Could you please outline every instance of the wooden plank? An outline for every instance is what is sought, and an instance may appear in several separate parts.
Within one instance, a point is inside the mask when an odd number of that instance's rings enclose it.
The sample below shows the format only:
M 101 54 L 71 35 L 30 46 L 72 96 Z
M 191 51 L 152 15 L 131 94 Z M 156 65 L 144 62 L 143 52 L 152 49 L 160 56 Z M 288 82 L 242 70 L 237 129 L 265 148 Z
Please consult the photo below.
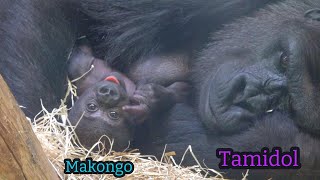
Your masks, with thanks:
M 0 76 L 0 161 L 1 159 L 0 168 L 0 179 L 41 179 L 39 180 L 48 179 L 58 179 L 57 175 L 42 149 L 40 143 L 33 132 L 30 123 L 26 119 L 24 114 L 19 107 L 15 99 L 1 75 Z

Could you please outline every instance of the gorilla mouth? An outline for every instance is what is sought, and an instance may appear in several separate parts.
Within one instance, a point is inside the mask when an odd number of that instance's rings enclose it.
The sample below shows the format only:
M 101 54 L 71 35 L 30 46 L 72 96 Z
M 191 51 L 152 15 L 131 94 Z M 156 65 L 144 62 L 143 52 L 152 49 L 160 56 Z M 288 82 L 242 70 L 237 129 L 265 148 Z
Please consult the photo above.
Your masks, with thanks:
M 242 101 L 235 104 L 237 106 L 243 109 L 247 110 L 252 113 L 256 114 L 257 113 L 269 113 L 278 108 L 280 96 L 274 95 L 265 95 L 266 98 L 262 101 L 257 101 L 253 100 L 253 102 L 250 102 L 250 100 L 246 101 Z M 260 95 L 260 97 L 262 96 L 264 95 Z M 254 99 L 256 98 L 251 98 Z
M 250 112 L 254 112 L 255 110 L 253 109 L 256 109 L 252 106 L 253 105 L 247 102 L 243 101 L 241 102 L 240 102 L 236 104 L 235 105 L 241 108 L 249 111 Z
M 120 85 L 120 81 L 114 76 L 108 76 L 103 80 L 108 81 L 114 83 L 118 85 Z

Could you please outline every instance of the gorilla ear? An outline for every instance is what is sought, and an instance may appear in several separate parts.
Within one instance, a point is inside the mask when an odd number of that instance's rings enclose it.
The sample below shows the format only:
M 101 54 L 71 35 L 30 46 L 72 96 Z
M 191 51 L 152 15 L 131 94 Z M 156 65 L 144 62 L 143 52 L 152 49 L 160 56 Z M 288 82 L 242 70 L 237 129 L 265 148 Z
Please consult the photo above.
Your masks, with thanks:
M 309 18 L 313 20 L 320 21 L 320 9 L 318 8 L 314 8 L 316 9 L 311 9 L 306 11 L 304 15 L 305 18 Z

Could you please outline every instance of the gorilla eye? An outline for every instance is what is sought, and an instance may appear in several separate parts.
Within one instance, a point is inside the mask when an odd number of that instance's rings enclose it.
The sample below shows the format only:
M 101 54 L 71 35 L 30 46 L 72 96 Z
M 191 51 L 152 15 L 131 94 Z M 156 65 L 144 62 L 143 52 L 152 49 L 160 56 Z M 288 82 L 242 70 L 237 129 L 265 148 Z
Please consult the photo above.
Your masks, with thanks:
M 88 105 L 87 103 L 87 110 L 90 112 L 94 112 L 98 110 L 98 106 L 97 105 L 93 103 L 89 103 Z
M 113 120 L 118 120 L 119 119 L 119 115 L 118 112 L 114 111 L 110 111 L 108 114 L 109 117 Z
M 285 53 L 283 52 L 280 57 L 280 64 L 282 68 L 286 69 L 289 63 L 289 56 Z

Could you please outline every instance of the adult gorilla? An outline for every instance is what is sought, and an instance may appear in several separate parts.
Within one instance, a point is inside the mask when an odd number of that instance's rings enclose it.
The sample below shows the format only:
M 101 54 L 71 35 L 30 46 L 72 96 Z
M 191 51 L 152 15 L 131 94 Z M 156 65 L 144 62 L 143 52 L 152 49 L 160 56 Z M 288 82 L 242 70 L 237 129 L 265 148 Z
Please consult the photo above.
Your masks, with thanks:
M 293 146 L 299 147 L 301 151 L 302 170 L 307 176 L 319 177 L 318 169 L 320 160 L 318 154 L 319 150 L 320 116 L 320 87 L 320 60 L 320 25 L 319 16 L 320 0 L 288 0 L 278 4 L 272 5 L 260 11 L 251 17 L 241 19 L 235 23 L 226 26 L 223 30 L 213 34 L 212 41 L 195 62 L 194 84 L 196 84 L 199 100 L 199 113 L 203 122 L 215 133 L 233 133 L 237 132 L 241 135 L 232 135 L 224 141 L 229 142 L 228 146 L 240 151 L 259 151 L 263 146 L 271 148 L 275 146 L 286 148 Z M 269 110 L 279 111 L 288 115 L 279 115 L 278 112 L 268 114 Z M 312 170 L 308 172 L 303 171 L 307 169 Z M 260 128 L 258 124 L 264 124 Z
M 320 25 L 319 16 L 320 0 L 288 0 L 287 1 L 267 7 L 250 17 L 244 18 L 227 26 L 213 35 L 212 41 L 194 62 L 196 68 L 193 74 L 193 79 L 198 92 L 199 112 L 201 119 L 212 131 L 203 131 L 201 125 L 191 110 L 174 109 L 171 119 L 162 122 L 152 132 L 151 143 L 146 151 L 152 152 L 166 143 L 169 151 L 174 149 L 180 156 L 189 143 L 200 160 L 205 159 L 205 163 L 211 167 L 216 167 L 219 162 L 214 157 L 216 148 L 232 148 L 236 151 L 244 152 L 259 152 L 264 147 L 281 147 L 286 151 L 295 146 L 300 148 L 301 170 L 250 170 L 251 177 L 270 177 L 282 179 L 307 179 L 319 177 L 320 159 L 319 123 L 320 115 L 319 103 L 320 99 L 320 73 Z M 186 161 L 190 163 L 190 158 Z
M 212 166 L 218 162 L 209 157 L 215 155 L 215 147 L 231 147 L 239 151 L 260 151 L 262 147 L 270 147 L 279 146 L 286 150 L 293 146 L 300 146 L 303 177 L 309 176 L 313 177 L 318 176 L 317 170 L 319 166 L 319 139 L 318 135 L 320 126 L 318 119 L 320 114 L 319 103 L 320 64 L 317 59 L 320 55 L 320 48 L 319 44 L 320 32 L 319 11 L 315 8 L 320 8 L 320 0 L 288 0 L 284 2 L 270 6 L 260 11 L 252 17 L 245 18 L 227 26 L 222 30 L 214 34 L 212 41 L 194 62 L 196 68 L 193 74 L 193 80 L 198 90 L 199 113 L 206 126 L 212 129 L 212 133 L 231 133 L 238 132 L 239 134 L 226 136 L 220 135 L 213 135 L 204 131 L 197 121 L 187 120 L 193 115 L 188 114 L 191 110 L 184 110 L 179 113 L 179 108 L 173 110 L 173 118 L 165 121 L 152 132 L 151 144 L 146 151 L 154 152 L 157 145 L 169 144 L 169 148 L 182 153 L 187 144 L 192 144 L 200 157 L 211 161 Z M 159 31 L 154 32 L 155 27 L 148 29 L 150 34 L 144 38 L 140 37 L 129 39 L 146 28 L 134 29 L 130 31 L 118 31 L 123 39 L 127 39 L 128 47 L 133 47 L 131 43 L 142 42 L 136 46 L 138 53 L 134 52 L 128 54 L 143 54 L 152 50 L 147 47 L 155 41 L 160 43 L 160 52 L 162 47 L 167 47 L 165 39 L 163 43 Z M 115 54 L 111 60 L 115 65 L 126 60 L 132 62 L 130 58 L 127 53 L 130 48 L 125 48 Z M 106 41 L 113 47 L 119 47 L 117 39 L 113 42 L 106 35 Z M 126 16 L 131 13 L 139 13 L 139 10 L 133 10 L 128 13 L 116 13 L 111 18 L 121 15 Z M 124 12 L 129 9 L 118 4 L 115 9 Z M 130 29 L 131 23 L 115 26 L 114 28 L 126 27 Z M 173 39 L 183 37 L 183 33 L 176 36 L 167 36 Z M 183 38 L 180 42 L 192 42 L 192 39 Z M 143 18 L 137 15 L 134 20 L 138 23 Z M 174 33 L 175 28 L 169 28 L 168 33 Z M 274 110 L 274 113 L 268 114 L 269 110 Z M 97 32 L 103 32 L 99 28 Z M 112 55 L 114 50 L 109 51 Z M 101 17 L 105 16 L 102 12 Z
M 225 22 L 238 16 L 246 14 L 270 1 L 268 0 L 246 0 L 239 0 L 228 2 L 203 0 L 199 1 L 175 1 L 163 2 L 146 0 L 140 1 L 113 1 L 114 6 L 107 1 L 84 1 L 82 8 L 94 14 L 88 22 L 78 24 L 81 15 L 76 11 L 80 1 L 69 0 L 65 1 L 59 0 L 46 1 L 34 0 L 11 1 L 7 0 L 1 0 L 0 5 L 0 37 L 1 41 L 0 50 L 0 72 L 8 84 L 20 105 L 26 107 L 24 111 L 28 117 L 32 117 L 40 111 L 40 98 L 42 98 L 45 106 L 49 108 L 56 106 L 63 95 L 66 73 L 65 67 L 67 58 L 76 38 L 80 36 L 78 29 L 86 31 L 85 23 L 97 22 L 100 30 L 91 33 L 101 35 L 101 29 L 108 30 L 109 39 L 118 44 L 112 44 L 108 41 L 99 43 L 103 48 L 99 50 L 105 52 L 110 47 L 112 54 L 107 54 L 111 61 L 118 59 L 119 53 L 124 51 L 122 60 L 130 60 L 130 62 L 118 61 L 116 68 L 120 67 L 119 63 L 123 63 L 127 68 L 131 67 L 131 63 L 138 60 L 133 58 L 157 48 L 158 43 L 165 44 L 168 48 L 177 50 L 179 46 L 190 41 L 182 39 L 180 45 L 167 46 L 171 43 L 172 32 L 166 31 L 167 27 L 173 27 L 174 32 L 182 30 L 188 34 L 177 39 L 198 35 L 194 38 L 199 41 L 203 30 L 207 32 L 207 28 L 196 28 L 197 31 L 187 31 L 194 25 L 205 25 L 212 16 L 208 16 L 209 11 L 216 20 L 212 27 L 218 27 Z M 220 16 L 221 12 L 226 12 L 225 16 Z M 147 40 L 151 37 L 157 37 L 155 39 Z M 187 13 L 193 16 L 183 16 Z M 116 4 L 124 4 L 123 9 L 121 6 Z
M 224 30 L 213 35 L 213 41 L 201 54 L 195 62 L 196 68 L 194 78 L 197 85 L 200 99 L 199 107 L 200 115 L 209 128 L 226 132 L 233 132 L 247 128 L 258 115 L 270 110 L 278 109 L 289 113 L 298 125 L 306 131 L 319 134 L 320 126 L 320 92 L 319 88 L 320 82 L 320 60 L 320 31 L 319 10 L 314 8 L 320 8 L 320 0 L 290 1 L 288 0 L 260 11 L 252 18 L 244 18 L 233 24 L 228 25 Z

